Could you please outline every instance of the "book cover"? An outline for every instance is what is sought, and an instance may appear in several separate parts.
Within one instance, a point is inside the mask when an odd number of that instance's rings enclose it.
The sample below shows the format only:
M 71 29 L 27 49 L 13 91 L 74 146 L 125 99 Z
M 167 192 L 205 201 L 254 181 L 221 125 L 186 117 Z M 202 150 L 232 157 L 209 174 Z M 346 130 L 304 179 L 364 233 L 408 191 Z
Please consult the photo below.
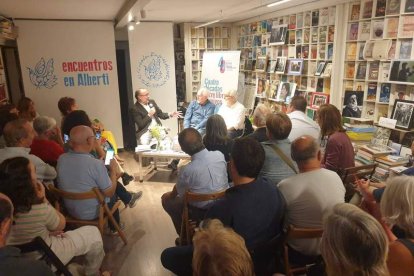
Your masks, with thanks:
M 400 10 L 400 6 L 401 0 L 387 0 L 386 9 L 386 15 L 388 15 L 399 14 Z
M 365 43 L 360 43 L 362 44 L 358 44 L 359 49 L 358 50 L 358 60 L 363 60 L 364 58 L 364 51 Z
M 363 10 L 362 11 L 362 18 L 371 18 L 372 14 L 373 5 L 373 1 L 371 0 L 364 0 L 362 6 Z
M 305 61 L 303 62 L 302 75 L 308 75 L 308 63 L 309 65 L 308 61 Z
M 317 59 L 317 51 L 318 49 L 317 45 L 311 45 L 311 59 Z
M 401 59 L 410 59 L 411 57 L 412 46 L 413 40 L 411 39 L 407 40 L 401 40 L 400 46 L 399 57 Z
M 407 13 L 409 13 L 414 12 L 414 0 L 406 0 L 404 12 Z
M 308 80 L 307 77 L 302 77 L 301 80 L 300 85 L 300 89 L 303 90 L 307 90 L 307 84 Z
M 313 43 L 317 43 L 318 41 L 318 28 L 312 28 L 311 35 L 311 42 Z
M 299 13 L 298 15 L 297 13 L 296 22 L 297 28 L 302 28 L 303 26 L 303 13 Z
M 301 44 L 303 43 L 302 30 L 297 30 L 296 33 L 296 44 Z
M 197 31 L 198 38 L 204 38 L 205 36 L 204 30 L 206 29 L 202 28 L 198 28 Z
M 356 58 L 357 43 L 347 43 L 346 48 L 346 59 L 349 60 L 355 60 Z
M 359 40 L 364 41 L 369 40 L 370 38 L 371 26 L 371 22 L 369 21 L 365 21 L 361 22 L 359 30 Z
M 386 6 L 386 0 L 377 0 L 376 2 L 376 6 L 375 17 L 381 17 L 385 16 Z
M 325 9 L 320 9 L 319 12 L 319 25 L 322 26 L 328 25 L 329 21 L 329 17 L 328 8 L 323 8 Z
M 332 67 L 333 69 L 332 63 L 328 62 L 330 63 L 327 63 L 323 72 L 322 76 L 325 77 L 330 77 L 332 72 Z
M 207 49 L 213 49 L 214 47 L 214 39 L 210 38 L 208 38 L 207 41 Z
M 362 108 L 363 104 L 364 92 L 362 91 L 345 91 L 344 96 L 342 115 L 343 117 L 347 117 L 360 118 L 362 114 Z
M 383 60 L 387 58 L 389 50 L 391 46 L 391 40 L 377 40 L 373 42 L 374 44 L 374 46 L 372 52 L 372 58 L 378 60 Z
M 295 31 L 290 30 L 288 33 L 288 43 L 291 44 L 295 44 Z
M 309 58 L 309 45 L 306 45 L 302 46 L 302 58 L 307 59 Z
M 377 84 L 375 83 L 368 83 L 367 98 L 368 101 L 374 101 L 376 100 Z
M 308 29 L 303 29 L 303 42 L 304 44 L 308 44 L 310 41 L 310 29 L 306 28 Z
M 214 37 L 214 28 L 212 27 L 208 27 L 207 30 L 207 38 L 211 38 Z
M 291 29 L 296 29 L 296 15 L 290 15 L 289 19 L 289 23 L 288 28 Z
M 356 77 L 354 78 L 359 79 L 365 79 L 366 75 L 367 64 L 364 61 L 363 63 L 359 63 L 357 69 Z
M 371 80 L 376 80 L 378 79 L 379 71 L 379 62 L 371 62 L 369 65 L 369 70 L 368 79 Z
M 327 39 L 327 27 L 325 26 L 321 27 L 319 29 L 319 42 L 325 43 Z
M 371 103 L 369 102 L 365 104 L 364 117 L 365 118 L 374 120 L 372 119 L 374 119 L 375 109 L 375 103 Z
M 345 78 L 354 78 L 355 72 L 355 63 L 353 62 L 347 62 L 345 68 Z
M 312 11 L 312 26 L 318 26 L 319 22 L 319 12 L 317 9 L 316 11 Z
M 358 31 L 359 23 L 357 22 L 353 23 L 350 23 L 348 26 L 348 35 L 347 39 L 352 41 L 353 40 L 357 40 L 358 35 Z
M 334 38 L 335 26 L 329 26 L 328 29 L 328 42 L 333 42 L 334 40 Z
M 296 58 L 303 58 L 302 55 L 302 47 L 301 45 L 297 45 L 296 48 Z
M 320 44 L 319 47 L 319 59 L 323 59 L 322 60 L 326 59 L 326 44 Z
M 386 18 L 386 32 L 385 37 L 388 38 L 396 38 L 398 33 L 398 29 L 399 19 L 398 17 L 389 17 L 391 18 Z
M 352 21 L 359 20 L 360 12 L 360 4 L 354 3 L 355 4 L 351 4 L 350 20 Z
M 402 17 L 402 23 L 400 35 L 402 37 L 413 37 L 414 31 L 414 15 L 408 15 Z
M 380 76 L 379 80 L 383 82 L 385 82 L 389 81 L 390 64 L 391 63 L 382 63 L 381 65 Z
M 382 85 L 381 83 L 381 87 L 379 101 L 381 103 L 389 103 L 391 91 L 391 84 L 387 83 L 383 83 Z M 386 117 L 388 116 L 384 116 L 382 117 Z
M 331 25 L 335 25 L 335 19 L 336 11 L 336 7 L 334 6 L 332 6 L 328 8 L 329 12 L 329 20 L 328 24 Z
M 304 17 L 304 27 L 310 27 L 311 25 L 311 18 L 312 16 L 310 10 L 309 12 L 305 12 Z
M 374 43 L 373 41 L 367 41 L 365 44 L 363 55 L 364 59 L 372 59 L 373 57 L 372 58 L 373 53 Z
M 373 20 L 372 23 L 372 30 L 371 35 L 372 33 L 372 39 L 382 39 L 384 34 L 384 20 Z
M 317 63 L 312 61 L 313 62 L 309 62 L 308 71 L 308 75 L 312 75 L 311 76 L 315 75 L 317 67 Z
M 332 44 L 328 44 L 327 51 L 327 58 L 328 60 L 332 60 L 333 56 L 333 49 L 334 45 Z
M 381 127 L 377 127 L 375 133 L 374 131 L 373 136 L 370 143 L 372 145 L 383 146 L 387 146 L 388 144 L 389 139 L 391 135 L 391 129 L 389 129 Z
M 261 39 L 261 45 L 264 46 L 268 46 L 269 44 L 270 38 L 270 34 L 262 34 Z M 223 40 L 224 42 L 224 39 Z M 224 49 L 224 46 L 223 47 Z

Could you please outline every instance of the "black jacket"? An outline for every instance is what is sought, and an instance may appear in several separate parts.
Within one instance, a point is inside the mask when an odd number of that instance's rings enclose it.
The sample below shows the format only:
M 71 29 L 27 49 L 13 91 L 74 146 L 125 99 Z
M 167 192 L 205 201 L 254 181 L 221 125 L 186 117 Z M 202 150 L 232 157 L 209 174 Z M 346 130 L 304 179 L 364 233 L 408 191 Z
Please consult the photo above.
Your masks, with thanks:
M 137 139 L 138 139 L 147 131 L 150 124 L 151 124 L 152 118 L 148 116 L 148 112 L 138 101 L 130 108 L 130 112 L 131 116 L 137 127 L 136 134 Z M 157 112 L 153 115 L 157 123 L 157 124 L 161 125 L 161 123 L 160 119 L 164 120 L 169 118 L 169 114 L 162 111 L 155 102 L 154 100 L 149 100 L 149 104 L 152 104 L 156 111 Z

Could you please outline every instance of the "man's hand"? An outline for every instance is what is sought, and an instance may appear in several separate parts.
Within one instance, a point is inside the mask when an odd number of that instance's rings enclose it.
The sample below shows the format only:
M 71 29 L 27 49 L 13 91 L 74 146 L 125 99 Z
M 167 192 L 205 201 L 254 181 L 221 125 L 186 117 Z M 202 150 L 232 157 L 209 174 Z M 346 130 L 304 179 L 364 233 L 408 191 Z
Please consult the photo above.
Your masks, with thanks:
M 182 118 L 182 112 L 180 111 L 174 111 L 170 113 L 170 117 L 175 118 Z

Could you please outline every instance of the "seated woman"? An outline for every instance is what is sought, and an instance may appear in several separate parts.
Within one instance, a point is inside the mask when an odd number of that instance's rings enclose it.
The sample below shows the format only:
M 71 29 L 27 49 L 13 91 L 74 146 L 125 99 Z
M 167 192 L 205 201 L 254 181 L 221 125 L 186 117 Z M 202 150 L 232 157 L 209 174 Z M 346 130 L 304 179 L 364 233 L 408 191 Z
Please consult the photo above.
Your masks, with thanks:
M 345 130 L 342 125 L 342 118 L 338 109 L 333 104 L 322 104 L 318 110 L 317 115 L 317 121 L 321 128 L 321 148 L 325 148 L 321 165 L 325 168 L 339 173 L 346 168 L 353 167 L 355 166 L 354 157 L 354 149 L 348 136 L 346 135 Z
M 226 227 L 217 219 L 210 220 L 195 235 L 193 239 L 194 249 L 192 264 L 194 276 L 215 275 L 240 276 L 253 276 L 254 272 L 252 260 L 245 244 L 244 239 L 230 228 Z
M 209 151 L 213 151 L 217 150 L 223 153 L 223 154 L 227 163 L 230 161 L 230 153 L 233 145 L 233 141 L 229 138 L 225 122 L 222 116 L 216 114 L 209 117 L 206 124 L 206 133 L 203 138 L 203 142 L 205 146 Z
M 380 224 L 371 216 L 354 205 L 344 203 L 340 203 L 335 206 L 332 211 L 324 220 L 324 230 L 321 242 L 321 253 L 326 265 L 327 275 L 343 276 L 347 275 L 384 276 L 389 275 L 386 263 L 388 251 L 388 241 L 385 233 Z
M 30 122 L 32 123 L 35 118 L 40 115 L 37 112 L 36 113 L 34 101 L 27 97 L 22 97 L 24 98 L 21 98 L 17 105 L 17 109 L 19 112 L 19 118 L 25 119 Z
M 237 101 L 237 90 L 232 90 L 224 92 L 224 99 L 223 103 L 219 109 L 217 114 L 221 115 L 224 120 L 231 139 L 242 136 L 245 125 L 245 107 L 241 103 Z
M 66 222 L 64 216 L 52 207 L 46 199 L 44 185 L 38 182 L 34 166 L 29 160 L 23 157 L 15 157 L 4 161 L 0 165 L 0 192 L 8 196 L 11 200 L 14 206 L 14 222 L 8 239 L 6 244 L 13 245 L 23 244 L 32 241 L 35 237 L 40 236 L 49 245 L 51 249 L 65 265 L 75 256 L 85 255 L 85 275 L 94 275 L 98 272 L 105 254 L 104 252 L 102 238 L 97 227 L 93 226 L 84 226 L 72 231 L 63 232 Z
M 247 136 L 248 137 L 252 138 L 260 142 L 263 142 L 268 140 L 268 138 L 266 132 L 266 116 L 271 113 L 271 111 L 269 107 L 264 104 L 260 103 L 256 106 L 256 107 L 253 113 L 253 123 L 256 128 L 255 131 Z

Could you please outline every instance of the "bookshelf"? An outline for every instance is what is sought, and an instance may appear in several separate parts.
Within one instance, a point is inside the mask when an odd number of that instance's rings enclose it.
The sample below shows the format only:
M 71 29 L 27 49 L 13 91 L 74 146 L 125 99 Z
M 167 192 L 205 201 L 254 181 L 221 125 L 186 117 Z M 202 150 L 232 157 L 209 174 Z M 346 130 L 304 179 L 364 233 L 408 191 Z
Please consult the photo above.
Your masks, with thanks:
M 308 99 L 308 116 L 313 118 L 318 107 L 321 103 L 328 102 L 331 90 L 331 72 L 334 61 L 334 51 L 336 7 L 332 6 L 314 9 L 239 26 L 238 47 L 241 51 L 240 71 L 244 73 L 246 90 L 256 95 L 256 102 L 266 102 L 277 110 L 284 110 L 291 96 L 302 95 Z M 296 92 L 290 90 L 289 96 L 284 98 L 279 95 L 280 86 L 286 82 L 296 85 Z M 277 36 L 284 26 L 288 27 L 285 40 L 278 40 Z M 298 73 L 292 71 L 292 63 L 295 67 L 299 59 L 303 69 Z M 264 58 L 267 63 L 264 70 L 260 64 Z M 285 68 L 280 67 L 284 62 Z M 263 93 L 260 93 L 263 86 Z
M 187 100 L 189 101 L 194 98 L 201 85 L 201 75 L 204 52 L 230 50 L 231 48 L 231 25 L 214 25 L 197 28 L 192 24 L 184 24 L 184 28 L 187 40 L 186 47 L 186 53 L 190 53 L 186 57 L 186 59 L 191 61 L 187 67 L 186 73 L 187 83 L 187 90 L 191 90 L 191 94 L 187 92 Z M 190 94 L 192 97 L 188 98 Z
M 4 62 L 2 56 L 2 49 L 0 46 L 0 103 L 4 102 L 2 101 L 7 101 L 9 97 L 8 98 L 7 85 L 7 81 L 5 73 Z
M 410 6 L 405 0 L 362 0 L 349 3 L 347 23 L 346 43 L 342 93 L 342 109 L 352 95 L 356 95 L 361 117 L 372 119 L 376 124 L 380 117 L 391 117 L 393 111 L 395 99 L 414 100 L 414 83 L 397 83 L 390 81 L 391 66 L 394 60 L 409 60 L 414 58 L 412 49 L 414 29 L 414 6 Z

